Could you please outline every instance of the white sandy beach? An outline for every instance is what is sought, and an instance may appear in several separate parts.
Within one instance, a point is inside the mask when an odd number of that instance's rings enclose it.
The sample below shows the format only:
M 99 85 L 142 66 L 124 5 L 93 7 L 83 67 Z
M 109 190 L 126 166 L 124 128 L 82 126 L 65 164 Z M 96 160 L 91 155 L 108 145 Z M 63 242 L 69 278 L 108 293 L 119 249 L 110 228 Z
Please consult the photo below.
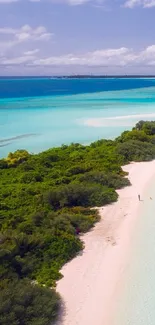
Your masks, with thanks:
M 138 210 L 142 202 L 138 202 L 138 193 L 143 201 L 143 194 L 153 176 L 155 176 L 155 161 L 150 162 L 132 163 L 122 168 L 129 173 L 129 176 L 132 186 L 126 188 L 118 191 L 119 195 L 119 201 L 106 207 L 100 208 L 101 220 L 92 230 L 81 238 L 85 245 L 84 251 L 63 267 L 61 271 L 64 277 L 57 283 L 57 291 L 61 294 L 64 304 L 63 314 L 57 325 L 107 325 L 111 324 L 115 298 L 117 300 L 118 289 L 121 284 L 121 280 L 122 274 L 128 266 L 128 256 L 132 235 L 132 230 L 138 217 L 141 217 Z

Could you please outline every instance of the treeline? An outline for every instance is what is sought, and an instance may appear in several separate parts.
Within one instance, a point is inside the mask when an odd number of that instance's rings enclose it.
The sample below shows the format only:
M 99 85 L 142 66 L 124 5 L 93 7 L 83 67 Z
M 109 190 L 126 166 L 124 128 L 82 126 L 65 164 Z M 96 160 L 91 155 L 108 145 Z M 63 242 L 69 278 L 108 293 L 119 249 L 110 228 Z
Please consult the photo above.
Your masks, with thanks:
M 59 148 L 54 148 L 39 154 L 33 155 L 24 150 L 19 150 L 14 153 L 10 153 L 7 158 L 0 160 L 0 225 L 1 229 L 0 238 L 0 274 L 1 278 L 0 287 L 1 292 L 0 311 L 0 325 L 51 325 L 58 313 L 61 299 L 54 289 L 57 280 L 61 278 L 60 269 L 64 264 L 71 259 L 83 248 L 83 244 L 77 235 L 82 232 L 86 232 L 100 219 L 97 210 L 89 208 L 102 206 L 116 201 L 118 197 L 116 190 L 131 184 L 120 166 L 131 161 L 148 161 L 155 158 L 155 122 L 148 122 L 140 121 L 132 131 L 125 131 L 115 140 L 101 140 L 93 143 L 89 146 L 84 146 L 79 144 L 63 145 Z

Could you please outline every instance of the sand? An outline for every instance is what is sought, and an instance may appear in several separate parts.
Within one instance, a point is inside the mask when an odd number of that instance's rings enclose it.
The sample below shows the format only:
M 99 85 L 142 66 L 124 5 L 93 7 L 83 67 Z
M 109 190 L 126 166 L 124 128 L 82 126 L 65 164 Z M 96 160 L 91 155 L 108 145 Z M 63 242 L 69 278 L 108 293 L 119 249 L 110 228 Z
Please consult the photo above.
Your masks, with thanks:
M 81 238 L 84 242 L 85 248 L 78 256 L 64 266 L 61 271 L 64 277 L 57 283 L 57 290 L 63 298 L 62 314 L 57 324 L 66 325 L 109 325 L 112 321 L 114 309 L 114 303 L 117 298 L 122 276 L 128 265 L 129 251 L 132 238 L 132 231 L 138 218 L 140 217 L 139 208 L 143 201 L 138 201 L 138 194 L 141 194 L 141 200 L 145 199 L 143 196 L 144 192 L 155 173 L 155 161 L 149 162 L 132 163 L 123 167 L 123 170 L 129 172 L 129 176 L 132 186 L 130 186 L 118 191 L 119 197 L 118 202 L 99 209 L 101 217 L 101 221 L 97 223 L 95 227 Z

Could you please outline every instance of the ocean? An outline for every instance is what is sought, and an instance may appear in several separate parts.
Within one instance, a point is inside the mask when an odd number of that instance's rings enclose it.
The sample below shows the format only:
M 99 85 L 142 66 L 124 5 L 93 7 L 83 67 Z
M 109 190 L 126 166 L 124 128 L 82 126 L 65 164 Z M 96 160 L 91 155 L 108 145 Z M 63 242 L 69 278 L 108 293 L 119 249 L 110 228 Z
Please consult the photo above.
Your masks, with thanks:
M 54 146 L 76 142 L 84 144 L 88 144 L 96 140 L 103 138 L 112 139 L 118 136 L 122 131 L 132 128 L 136 122 L 142 119 L 147 120 L 155 119 L 155 79 L 153 78 L 83 78 L 72 79 L 42 78 L 0 78 L 0 158 L 5 157 L 10 152 L 19 149 L 25 149 L 33 153 L 40 152 Z

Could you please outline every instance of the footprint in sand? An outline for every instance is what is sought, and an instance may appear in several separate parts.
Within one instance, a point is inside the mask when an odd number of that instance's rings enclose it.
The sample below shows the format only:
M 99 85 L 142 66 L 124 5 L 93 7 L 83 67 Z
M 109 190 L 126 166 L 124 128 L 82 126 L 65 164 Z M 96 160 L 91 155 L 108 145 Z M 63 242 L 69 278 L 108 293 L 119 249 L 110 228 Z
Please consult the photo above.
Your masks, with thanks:
M 116 242 L 113 237 L 108 237 L 106 238 L 107 242 L 111 243 L 112 246 L 115 246 L 116 244 Z

